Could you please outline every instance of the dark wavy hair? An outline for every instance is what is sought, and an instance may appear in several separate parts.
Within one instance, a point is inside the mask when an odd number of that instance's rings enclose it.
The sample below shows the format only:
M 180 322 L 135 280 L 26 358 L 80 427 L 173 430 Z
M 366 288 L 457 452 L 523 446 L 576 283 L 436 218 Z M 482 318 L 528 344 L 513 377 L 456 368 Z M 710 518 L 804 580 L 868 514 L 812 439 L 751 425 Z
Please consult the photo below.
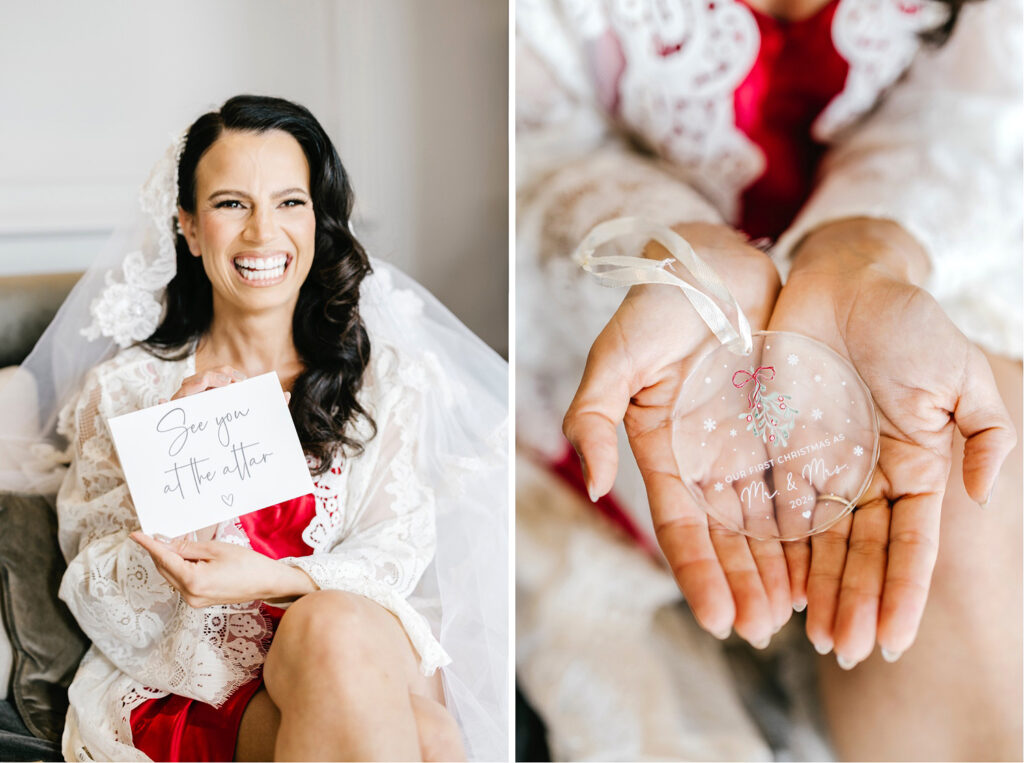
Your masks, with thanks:
M 372 271 L 367 255 L 348 227 L 354 198 L 345 169 L 326 132 L 306 107 L 278 98 L 240 94 L 224 103 L 220 109 L 200 116 L 189 129 L 178 169 L 178 203 L 187 213 L 196 212 L 196 169 L 202 157 L 224 131 L 262 132 L 281 129 L 297 139 L 309 164 L 311 194 L 316 221 L 314 261 L 300 290 L 292 321 L 293 340 L 305 369 L 293 385 L 289 407 L 304 451 L 316 461 L 311 472 L 317 476 L 328 470 L 336 453 L 358 454 L 364 445 L 348 433 L 352 423 L 360 416 L 369 423 L 372 437 L 376 431 L 375 423 L 356 398 L 370 355 L 370 342 L 358 309 L 360 283 Z M 184 236 L 179 233 L 176 238 L 177 271 L 166 290 L 166 312 L 160 325 L 141 345 L 161 359 L 180 359 L 191 353 L 202 335 L 209 329 L 213 315 L 212 287 L 199 258 L 192 256 Z

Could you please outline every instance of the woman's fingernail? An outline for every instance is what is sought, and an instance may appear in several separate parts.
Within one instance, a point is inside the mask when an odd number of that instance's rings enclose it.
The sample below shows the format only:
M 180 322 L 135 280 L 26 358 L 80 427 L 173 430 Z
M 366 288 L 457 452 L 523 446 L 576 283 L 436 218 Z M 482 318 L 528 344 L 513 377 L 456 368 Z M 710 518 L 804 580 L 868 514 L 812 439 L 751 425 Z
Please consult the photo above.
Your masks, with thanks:
M 897 661 L 901 657 L 903 653 L 902 651 L 891 651 L 883 647 L 881 650 L 881 655 L 886 662 L 893 663 Z
M 812 642 L 815 650 L 818 654 L 823 655 L 827 655 L 832 649 L 832 644 L 822 643 L 821 644 Z
M 807 605 L 806 599 L 804 600 L 793 604 L 793 610 L 796 612 L 802 612 L 806 609 Z
M 158 541 L 165 544 L 169 544 L 173 541 L 170 537 L 160 534 L 154 534 L 153 538 Z
M 987 509 L 991 500 L 992 496 L 992 492 L 990 491 L 984 500 L 978 504 L 982 509 Z
M 750 643 L 754 648 L 761 650 L 765 649 L 769 645 L 771 638 L 770 636 L 766 636 L 759 640 L 751 640 Z
M 712 632 L 712 634 L 715 638 L 719 640 L 723 640 L 727 639 L 730 635 L 732 630 L 731 627 L 727 627 L 724 629 L 716 632 Z
M 841 655 L 837 654 L 836 657 L 837 662 L 840 668 L 844 670 L 851 670 L 856 664 L 856 662 L 845 657 Z

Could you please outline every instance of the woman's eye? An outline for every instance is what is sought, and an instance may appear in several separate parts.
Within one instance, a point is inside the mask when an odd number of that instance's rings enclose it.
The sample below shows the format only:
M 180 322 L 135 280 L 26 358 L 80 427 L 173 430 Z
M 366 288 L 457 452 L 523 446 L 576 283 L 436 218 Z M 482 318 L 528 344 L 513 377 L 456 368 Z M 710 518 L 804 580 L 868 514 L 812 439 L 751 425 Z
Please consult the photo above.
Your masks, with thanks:
M 283 205 L 287 207 L 293 207 L 302 206 L 306 205 L 306 201 L 302 199 L 290 199 L 283 202 Z
M 226 208 L 235 209 L 239 209 L 243 208 L 242 203 L 237 200 L 225 200 L 219 202 L 215 205 L 217 209 Z

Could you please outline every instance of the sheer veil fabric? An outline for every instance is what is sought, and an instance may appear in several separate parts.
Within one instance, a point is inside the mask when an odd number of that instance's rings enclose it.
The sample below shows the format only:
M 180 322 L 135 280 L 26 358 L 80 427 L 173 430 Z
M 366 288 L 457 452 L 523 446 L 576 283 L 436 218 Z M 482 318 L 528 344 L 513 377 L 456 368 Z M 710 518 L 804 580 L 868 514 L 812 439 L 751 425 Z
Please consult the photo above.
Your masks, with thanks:
M 437 552 L 409 600 L 426 618 L 452 661 L 443 670 L 447 705 L 460 722 L 470 759 L 504 759 L 507 755 L 508 648 L 507 581 L 508 558 L 507 455 L 508 432 L 507 363 L 466 328 L 422 286 L 386 262 L 371 258 L 373 272 L 362 284 L 360 309 L 373 346 L 390 346 L 420 378 L 414 386 L 420 392 L 414 477 L 432 491 L 436 507 Z M 0 391 L 0 489 L 53 495 L 60 489 L 70 456 L 70 445 L 58 432 L 61 412 L 79 391 L 89 370 L 152 332 L 161 313 L 164 288 L 174 273 L 172 216 L 176 210 L 176 171 L 181 142 L 180 137 L 153 171 L 141 194 L 141 208 L 112 236 L 62 306 L 28 358 Z M 115 742 L 122 755 L 128 750 Z

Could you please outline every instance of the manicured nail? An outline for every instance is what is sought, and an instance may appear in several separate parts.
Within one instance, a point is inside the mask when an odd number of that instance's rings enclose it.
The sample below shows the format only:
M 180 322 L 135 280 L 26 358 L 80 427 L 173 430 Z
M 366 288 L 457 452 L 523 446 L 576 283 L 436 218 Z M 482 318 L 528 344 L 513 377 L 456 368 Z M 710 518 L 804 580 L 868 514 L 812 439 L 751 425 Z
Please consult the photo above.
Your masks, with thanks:
M 761 639 L 756 641 L 750 641 L 751 645 L 755 648 L 761 650 L 765 649 L 769 645 L 771 638 L 770 636 L 766 636 Z
M 978 504 L 982 509 L 987 509 L 991 500 L 992 496 L 991 490 L 984 500 Z
M 893 663 L 897 661 L 901 657 L 903 653 L 902 651 L 891 651 L 883 647 L 881 650 L 881 655 L 886 662 Z
M 158 541 L 165 544 L 169 544 L 172 542 L 172 538 L 161 534 L 154 534 L 153 538 Z
M 793 604 L 793 610 L 796 612 L 802 612 L 806 609 L 807 605 L 806 599 L 804 600 Z
M 832 644 L 823 644 L 813 643 L 814 648 L 817 653 L 821 655 L 827 655 L 832 649 Z
M 727 639 L 731 634 L 732 630 L 731 627 L 727 627 L 724 629 L 716 632 L 712 632 L 712 634 L 716 639 L 723 640 Z
M 837 654 L 836 659 L 839 666 L 844 670 L 850 670 L 856 665 L 855 661 L 848 659 L 841 655 Z

